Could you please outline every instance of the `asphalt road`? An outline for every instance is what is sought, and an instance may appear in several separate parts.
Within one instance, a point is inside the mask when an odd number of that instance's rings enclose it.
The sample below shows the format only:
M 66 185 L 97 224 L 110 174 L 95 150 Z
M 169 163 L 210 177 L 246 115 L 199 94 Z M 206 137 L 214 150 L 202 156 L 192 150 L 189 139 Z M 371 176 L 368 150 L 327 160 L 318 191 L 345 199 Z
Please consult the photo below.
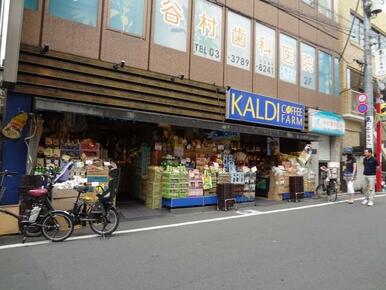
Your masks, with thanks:
M 9 249 L 0 249 L 0 290 L 23 289 L 83 289 L 131 289 L 135 290 L 172 289 L 246 289 L 273 290 L 286 289 L 377 290 L 386 289 L 386 197 L 377 198 L 375 207 L 362 206 L 359 201 L 353 205 L 339 203 L 326 206 L 287 211 L 205 223 L 124 234 L 105 239 L 95 238 L 71 241 L 61 243 Z

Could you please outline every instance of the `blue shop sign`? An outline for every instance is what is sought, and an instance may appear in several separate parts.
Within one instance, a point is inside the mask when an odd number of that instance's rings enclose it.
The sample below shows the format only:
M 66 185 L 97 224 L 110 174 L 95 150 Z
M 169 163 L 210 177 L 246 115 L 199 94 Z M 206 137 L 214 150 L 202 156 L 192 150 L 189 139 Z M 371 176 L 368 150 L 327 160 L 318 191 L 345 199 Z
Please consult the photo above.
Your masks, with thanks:
M 305 109 L 303 105 L 272 98 L 234 89 L 230 89 L 227 93 L 227 101 L 226 118 L 230 120 L 234 120 L 247 122 L 266 125 L 302 130 L 304 129 Z

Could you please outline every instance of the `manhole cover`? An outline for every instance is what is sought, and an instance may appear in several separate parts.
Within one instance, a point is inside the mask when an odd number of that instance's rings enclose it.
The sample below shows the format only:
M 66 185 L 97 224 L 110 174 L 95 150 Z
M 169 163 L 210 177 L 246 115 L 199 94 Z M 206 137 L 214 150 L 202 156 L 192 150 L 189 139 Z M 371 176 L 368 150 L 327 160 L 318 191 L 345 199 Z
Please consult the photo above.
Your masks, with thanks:
M 237 214 L 244 215 L 254 214 L 259 213 L 259 211 L 248 209 L 244 209 L 246 210 L 240 210 L 236 211 Z

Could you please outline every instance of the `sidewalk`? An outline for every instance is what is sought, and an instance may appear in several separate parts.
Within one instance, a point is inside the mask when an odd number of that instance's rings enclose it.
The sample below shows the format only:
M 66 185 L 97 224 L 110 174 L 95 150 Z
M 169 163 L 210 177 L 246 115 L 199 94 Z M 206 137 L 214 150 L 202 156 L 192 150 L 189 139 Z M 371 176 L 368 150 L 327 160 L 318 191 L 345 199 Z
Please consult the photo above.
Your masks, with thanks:
M 245 212 L 263 212 L 314 205 L 327 203 L 325 199 L 306 198 L 299 202 L 277 201 L 273 201 L 262 198 L 257 198 L 256 203 L 252 202 L 237 204 L 236 209 L 225 211 L 218 211 L 215 206 L 173 209 L 174 210 L 162 209 L 152 210 L 148 209 L 141 213 L 139 207 L 128 207 L 122 206 L 118 207 L 120 215 L 120 223 L 118 231 L 154 227 L 171 224 L 181 223 L 234 216 L 241 215 Z M 0 246 L 18 243 L 22 240 L 20 235 L 0 236 Z M 94 234 L 88 226 L 86 226 L 74 231 L 72 237 Z M 35 242 L 44 240 L 43 236 L 36 238 L 27 238 L 27 242 Z M 338 197 L 338 201 L 347 199 L 344 193 Z M 354 198 L 360 198 L 362 195 L 357 194 Z

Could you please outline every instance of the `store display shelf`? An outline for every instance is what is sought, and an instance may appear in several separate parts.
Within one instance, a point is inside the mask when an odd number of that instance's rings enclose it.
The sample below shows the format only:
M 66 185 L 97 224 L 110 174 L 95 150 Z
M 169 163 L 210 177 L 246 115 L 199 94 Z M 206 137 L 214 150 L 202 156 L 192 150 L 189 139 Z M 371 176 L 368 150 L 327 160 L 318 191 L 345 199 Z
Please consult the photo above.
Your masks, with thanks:
M 164 198 L 162 199 L 162 203 L 163 207 L 171 208 L 190 207 L 197 206 L 201 206 L 216 205 L 217 203 L 217 196 L 215 195 L 206 195 L 208 196 L 204 196 L 177 198 Z M 254 198 L 247 198 L 244 196 L 236 196 L 235 198 L 237 203 L 252 202 L 256 201 L 255 200 Z
M 304 192 L 304 198 L 309 198 L 313 197 L 314 193 L 315 192 Z M 290 193 L 288 192 L 284 193 L 283 194 L 283 200 L 289 200 L 290 198 Z

